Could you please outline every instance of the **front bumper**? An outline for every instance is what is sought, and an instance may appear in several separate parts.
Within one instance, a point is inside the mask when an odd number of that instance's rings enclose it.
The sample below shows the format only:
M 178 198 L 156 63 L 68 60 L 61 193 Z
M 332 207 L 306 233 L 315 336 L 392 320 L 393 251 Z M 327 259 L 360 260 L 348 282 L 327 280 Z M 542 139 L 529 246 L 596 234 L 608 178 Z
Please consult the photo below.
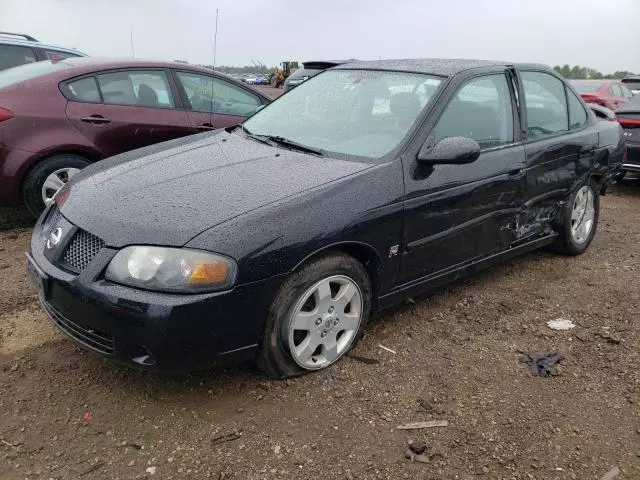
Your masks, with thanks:
M 116 250 L 104 247 L 87 268 L 78 274 L 69 273 L 47 258 L 44 235 L 39 222 L 32 236 L 29 258 L 29 273 L 33 283 L 37 286 L 41 303 L 56 327 L 62 331 L 83 347 L 118 361 L 134 366 L 172 371 L 198 370 L 217 364 L 252 358 L 255 354 L 270 304 L 280 284 L 280 277 L 235 287 L 230 291 L 201 294 L 170 294 L 140 290 L 112 283 L 103 278 L 103 272 Z

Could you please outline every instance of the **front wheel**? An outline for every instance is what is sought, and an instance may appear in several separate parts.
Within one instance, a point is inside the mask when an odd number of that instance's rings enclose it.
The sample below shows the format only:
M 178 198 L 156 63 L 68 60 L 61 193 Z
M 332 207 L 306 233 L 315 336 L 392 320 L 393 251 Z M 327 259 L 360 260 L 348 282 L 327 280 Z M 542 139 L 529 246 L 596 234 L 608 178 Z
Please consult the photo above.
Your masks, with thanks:
M 367 321 L 371 310 L 371 284 L 367 272 L 361 263 L 346 254 L 335 252 L 327 255 L 309 263 L 294 273 L 282 286 L 269 312 L 258 360 L 259 365 L 270 377 L 285 378 L 328 367 L 339 359 L 355 345 L 362 328 Z
M 589 179 L 585 184 L 578 188 L 576 192 L 571 195 L 568 202 L 564 206 L 558 240 L 556 243 L 556 249 L 563 253 L 571 255 L 578 255 L 585 252 L 594 238 L 596 232 L 599 216 L 599 189 L 596 183 Z

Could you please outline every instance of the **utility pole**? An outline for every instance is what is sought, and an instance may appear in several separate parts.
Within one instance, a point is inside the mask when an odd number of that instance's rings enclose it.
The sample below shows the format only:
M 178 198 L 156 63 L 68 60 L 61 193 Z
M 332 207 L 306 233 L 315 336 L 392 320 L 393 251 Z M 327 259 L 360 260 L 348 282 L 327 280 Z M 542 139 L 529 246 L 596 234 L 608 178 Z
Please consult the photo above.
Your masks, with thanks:
M 130 30 L 130 41 L 132 57 L 135 58 L 134 44 L 133 41 L 133 32 L 134 31 Z
M 218 21 L 219 11 L 217 8 L 216 11 L 215 29 L 214 38 L 214 42 L 213 63 L 213 70 L 215 70 L 216 62 L 217 41 L 218 25 Z

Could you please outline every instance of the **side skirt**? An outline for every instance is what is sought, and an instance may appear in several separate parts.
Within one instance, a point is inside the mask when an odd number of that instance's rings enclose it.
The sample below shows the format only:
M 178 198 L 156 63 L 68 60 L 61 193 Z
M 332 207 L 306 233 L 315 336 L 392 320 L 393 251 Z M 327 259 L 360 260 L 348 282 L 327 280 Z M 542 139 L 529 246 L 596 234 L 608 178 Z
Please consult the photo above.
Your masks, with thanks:
M 396 305 L 408 297 L 429 292 L 437 289 L 442 286 L 487 268 L 497 263 L 519 256 L 523 254 L 553 243 L 557 237 L 556 233 L 539 238 L 484 258 L 473 263 L 461 266 L 451 270 L 438 272 L 398 286 L 388 293 L 379 298 L 379 309 L 381 310 Z

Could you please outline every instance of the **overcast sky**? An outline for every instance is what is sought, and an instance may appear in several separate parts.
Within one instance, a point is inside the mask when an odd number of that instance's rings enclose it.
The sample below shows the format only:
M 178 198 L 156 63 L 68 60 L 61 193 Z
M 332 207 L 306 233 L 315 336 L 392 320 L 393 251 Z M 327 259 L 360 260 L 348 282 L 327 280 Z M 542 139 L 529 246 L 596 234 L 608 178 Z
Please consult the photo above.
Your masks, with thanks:
M 362 59 L 429 57 L 474 58 L 540 62 L 552 65 L 568 63 L 590 66 L 606 73 L 621 70 L 640 71 L 640 0 L 101 0 L 0 0 L 0 29 L 28 33 L 43 41 L 74 47 L 94 56 L 131 56 L 130 33 L 132 30 L 136 57 L 171 60 L 184 59 L 192 63 L 212 63 L 216 7 L 220 11 L 216 63 L 220 65 L 246 65 L 255 60 L 271 66 L 285 60 L 314 60 L 352 57 Z

